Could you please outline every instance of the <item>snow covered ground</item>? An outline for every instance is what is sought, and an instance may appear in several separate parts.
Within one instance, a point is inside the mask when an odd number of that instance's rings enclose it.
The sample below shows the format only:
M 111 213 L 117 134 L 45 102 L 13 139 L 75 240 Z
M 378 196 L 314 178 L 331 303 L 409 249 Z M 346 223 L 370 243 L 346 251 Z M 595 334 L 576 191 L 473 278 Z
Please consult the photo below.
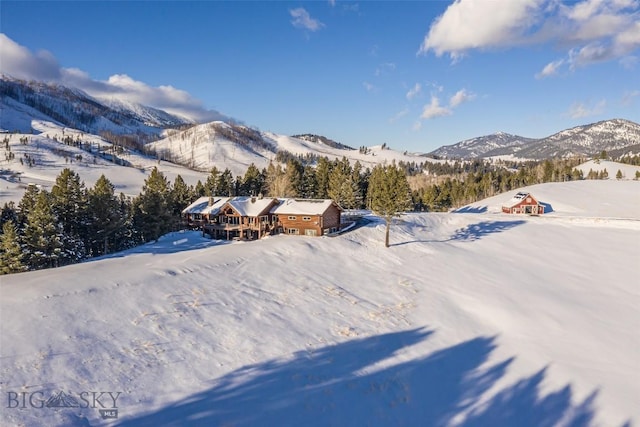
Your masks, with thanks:
M 553 213 L 535 218 L 495 213 L 510 192 L 452 213 L 406 215 L 392 227 L 391 248 L 383 248 L 384 226 L 376 217 L 368 217 L 359 228 L 333 238 L 277 236 L 254 242 L 223 242 L 204 239 L 196 232 L 173 233 L 156 242 L 102 259 L 57 269 L 4 276 L 0 279 L 0 391 L 6 403 L 0 414 L 0 425 L 248 426 L 277 425 L 563 426 L 620 425 L 640 422 L 640 289 L 637 284 L 640 241 L 640 182 L 611 180 L 544 184 L 525 189 L 553 207 Z M 118 409 L 118 419 L 104 419 L 100 409 Z M 33 407 L 52 396 L 52 405 L 77 407 Z

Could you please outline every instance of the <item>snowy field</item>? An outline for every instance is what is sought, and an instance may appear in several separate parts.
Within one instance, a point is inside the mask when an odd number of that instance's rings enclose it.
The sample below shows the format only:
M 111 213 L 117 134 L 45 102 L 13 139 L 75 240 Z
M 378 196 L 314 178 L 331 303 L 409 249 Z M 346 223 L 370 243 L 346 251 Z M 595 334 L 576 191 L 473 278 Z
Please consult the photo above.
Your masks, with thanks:
M 259 241 L 230 243 L 203 239 L 198 232 L 174 233 L 148 245 L 102 259 L 62 268 L 1 277 L 0 283 L 0 390 L 9 407 L 0 411 L 0 425 L 247 426 L 353 425 L 364 426 L 630 426 L 640 422 L 640 288 L 637 281 L 640 255 L 640 182 L 607 180 L 544 184 L 526 189 L 553 208 L 552 214 L 536 217 L 510 216 L 496 213 L 510 192 L 452 213 L 406 215 L 392 228 L 390 248 L 383 248 L 384 226 L 372 216 L 358 228 L 335 238 L 276 236 Z M 52 407 L 33 407 L 52 396 Z M 99 411 L 117 409 L 117 419 L 102 419 L 115 413 Z

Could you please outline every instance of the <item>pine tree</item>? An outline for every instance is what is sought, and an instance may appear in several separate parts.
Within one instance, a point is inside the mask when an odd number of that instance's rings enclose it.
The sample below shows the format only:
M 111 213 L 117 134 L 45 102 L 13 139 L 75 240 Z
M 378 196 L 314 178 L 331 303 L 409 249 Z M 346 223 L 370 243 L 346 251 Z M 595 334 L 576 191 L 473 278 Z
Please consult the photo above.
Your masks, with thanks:
M 62 265 L 79 261 L 86 256 L 86 245 L 88 245 L 88 220 L 87 216 L 88 206 L 88 197 L 84 185 L 80 180 L 80 176 L 70 169 L 65 168 L 58 176 L 51 191 L 52 213 L 57 219 L 62 228 L 63 233 L 61 239 L 63 246 L 59 262 Z
M 8 221 L 12 221 L 15 226 L 18 222 L 18 212 L 14 202 L 10 200 L 10 202 L 4 204 L 4 205 L 0 212 L 0 228 Z
M 30 184 L 27 188 L 23 196 L 18 204 L 18 221 L 16 225 L 18 226 L 19 230 L 23 229 L 27 221 L 27 217 L 29 213 L 33 208 L 37 201 L 40 191 L 36 185 Z
M 617 180 L 621 180 L 623 177 L 622 171 L 619 169 L 616 174 L 616 178 Z
M 58 266 L 58 261 L 62 253 L 62 236 L 63 232 L 51 208 L 51 202 L 49 194 L 45 191 L 41 189 L 35 204 L 28 214 L 24 231 L 24 243 L 26 262 L 29 267 L 33 269 L 40 269 Z
M 144 241 L 158 240 L 160 236 L 170 231 L 171 225 L 170 198 L 169 185 L 165 176 L 154 167 L 150 175 L 145 181 L 142 192 L 134 202 L 135 210 L 134 225 Z
M 393 217 L 396 217 L 411 207 L 411 195 L 405 172 L 394 164 L 385 166 L 381 165 L 374 167 L 371 176 L 369 186 L 369 200 L 371 210 L 377 215 L 383 217 L 386 223 L 385 240 L 385 246 L 389 248 L 389 230 Z
M 336 160 L 329 177 L 328 196 L 341 206 L 348 209 L 355 208 L 357 205 L 357 198 L 358 186 L 353 180 L 353 173 L 349 161 L 345 156 L 341 161 Z
M 242 179 L 239 194 L 246 196 L 257 196 L 263 192 L 264 182 L 264 176 L 252 162 L 247 169 L 243 178 Z
M 211 193 L 211 195 L 230 196 L 235 196 L 235 188 L 233 175 L 231 171 L 227 168 L 219 175 L 217 183 L 217 193 Z
M 301 197 L 306 198 L 317 198 L 317 183 L 316 179 L 315 170 L 310 164 L 304 167 L 302 176 L 301 193 Z
M 0 275 L 26 271 L 26 267 L 23 263 L 23 253 L 20 244 L 16 226 L 14 225 L 13 221 L 9 220 L 2 225 L 2 234 L 0 237 Z
M 302 177 L 304 170 L 302 163 L 297 159 L 291 159 L 287 161 L 286 170 L 287 179 L 288 179 L 291 185 L 293 192 L 292 196 L 297 197 L 301 195 L 302 189 Z
M 179 223 L 181 219 L 182 210 L 195 200 L 195 196 L 192 189 L 188 187 L 181 176 L 177 175 L 171 188 L 170 194 L 171 204 L 171 212 L 175 221 Z
M 200 180 L 198 180 L 194 189 L 194 196 L 200 198 L 198 197 L 203 197 L 206 195 L 206 191 L 207 192 L 205 187 Z
M 116 233 L 124 223 L 124 219 L 121 213 L 119 202 L 115 195 L 113 184 L 102 174 L 92 189 L 89 190 L 89 209 L 88 207 L 90 227 L 88 250 L 91 256 L 96 256 L 106 254 L 115 249 L 114 237 Z
M 204 196 L 211 196 L 222 195 L 219 190 L 218 185 L 220 173 L 218 169 L 214 166 L 211 170 L 204 185 Z M 198 189 L 195 190 L 198 192 Z
M 329 179 L 331 172 L 332 167 L 331 163 L 326 157 L 322 157 L 318 159 L 318 160 L 315 172 L 317 185 L 317 197 L 323 199 L 329 197 L 328 188 L 329 190 Z

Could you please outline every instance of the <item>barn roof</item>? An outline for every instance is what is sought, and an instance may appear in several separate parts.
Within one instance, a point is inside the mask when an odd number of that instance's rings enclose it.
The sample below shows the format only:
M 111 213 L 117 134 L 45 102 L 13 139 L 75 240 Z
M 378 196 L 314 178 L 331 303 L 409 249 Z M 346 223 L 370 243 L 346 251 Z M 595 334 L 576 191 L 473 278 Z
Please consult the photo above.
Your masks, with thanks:
M 216 214 L 220 209 L 230 198 L 226 197 L 213 196 L 213 197 L 204 196 L 199 198 L 194 202 L 185 208 L 182 212 L 184 214 Z M 211 200 L 214 203 L 210 204 Z
M 537 204 L 538 202 L 537 201 L 530 193 L 526 192 L 518 192 L 507 202 L 502 206 L 507 207 L 513 207 L 519 204 L 528 197 L 531 197 Z
M 280 199 L 280 204 L 272 209 L 271 212 L 276 214 L 322 215 L 334 203 L 341 211 L 341 209 L 333 200 L 327 199 Z

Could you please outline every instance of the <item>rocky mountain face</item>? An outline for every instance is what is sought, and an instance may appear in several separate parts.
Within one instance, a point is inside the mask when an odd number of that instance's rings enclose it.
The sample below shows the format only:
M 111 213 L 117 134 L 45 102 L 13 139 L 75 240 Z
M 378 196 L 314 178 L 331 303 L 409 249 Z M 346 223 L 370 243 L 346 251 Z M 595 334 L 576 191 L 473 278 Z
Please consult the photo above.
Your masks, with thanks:
M 42 82 L 18 80 L 4 75 L 0 77 L 0 96 L 3 113 L 0 117 L 0 129 L 11 131 L 31 132 L 29 118 L 48 119 L 58 124 L 93 134 L 99 134 L 106 131 L 118 134 L 159 134 L 164 128 L 180 126 L 192 123 L 188 120 L 151 107 L 115 100 L 100 101 L 80 90 Z
M 587 157 L 596 155 L 603 151 L 617 151 L 640 144 L 640 125 L 631 121 L 622 119 L 612 119 L 564 130 L 550 136 L 539 139 L 526 138 L 519 136 L 503 133 L 499 133 L 471 139 L 437 149 L 430 154 L 441 157 L 450 158 L 484 158 L 496 156 L 512 155 L 524 159 L 542 159 L 560 157 L 583 156 Z

